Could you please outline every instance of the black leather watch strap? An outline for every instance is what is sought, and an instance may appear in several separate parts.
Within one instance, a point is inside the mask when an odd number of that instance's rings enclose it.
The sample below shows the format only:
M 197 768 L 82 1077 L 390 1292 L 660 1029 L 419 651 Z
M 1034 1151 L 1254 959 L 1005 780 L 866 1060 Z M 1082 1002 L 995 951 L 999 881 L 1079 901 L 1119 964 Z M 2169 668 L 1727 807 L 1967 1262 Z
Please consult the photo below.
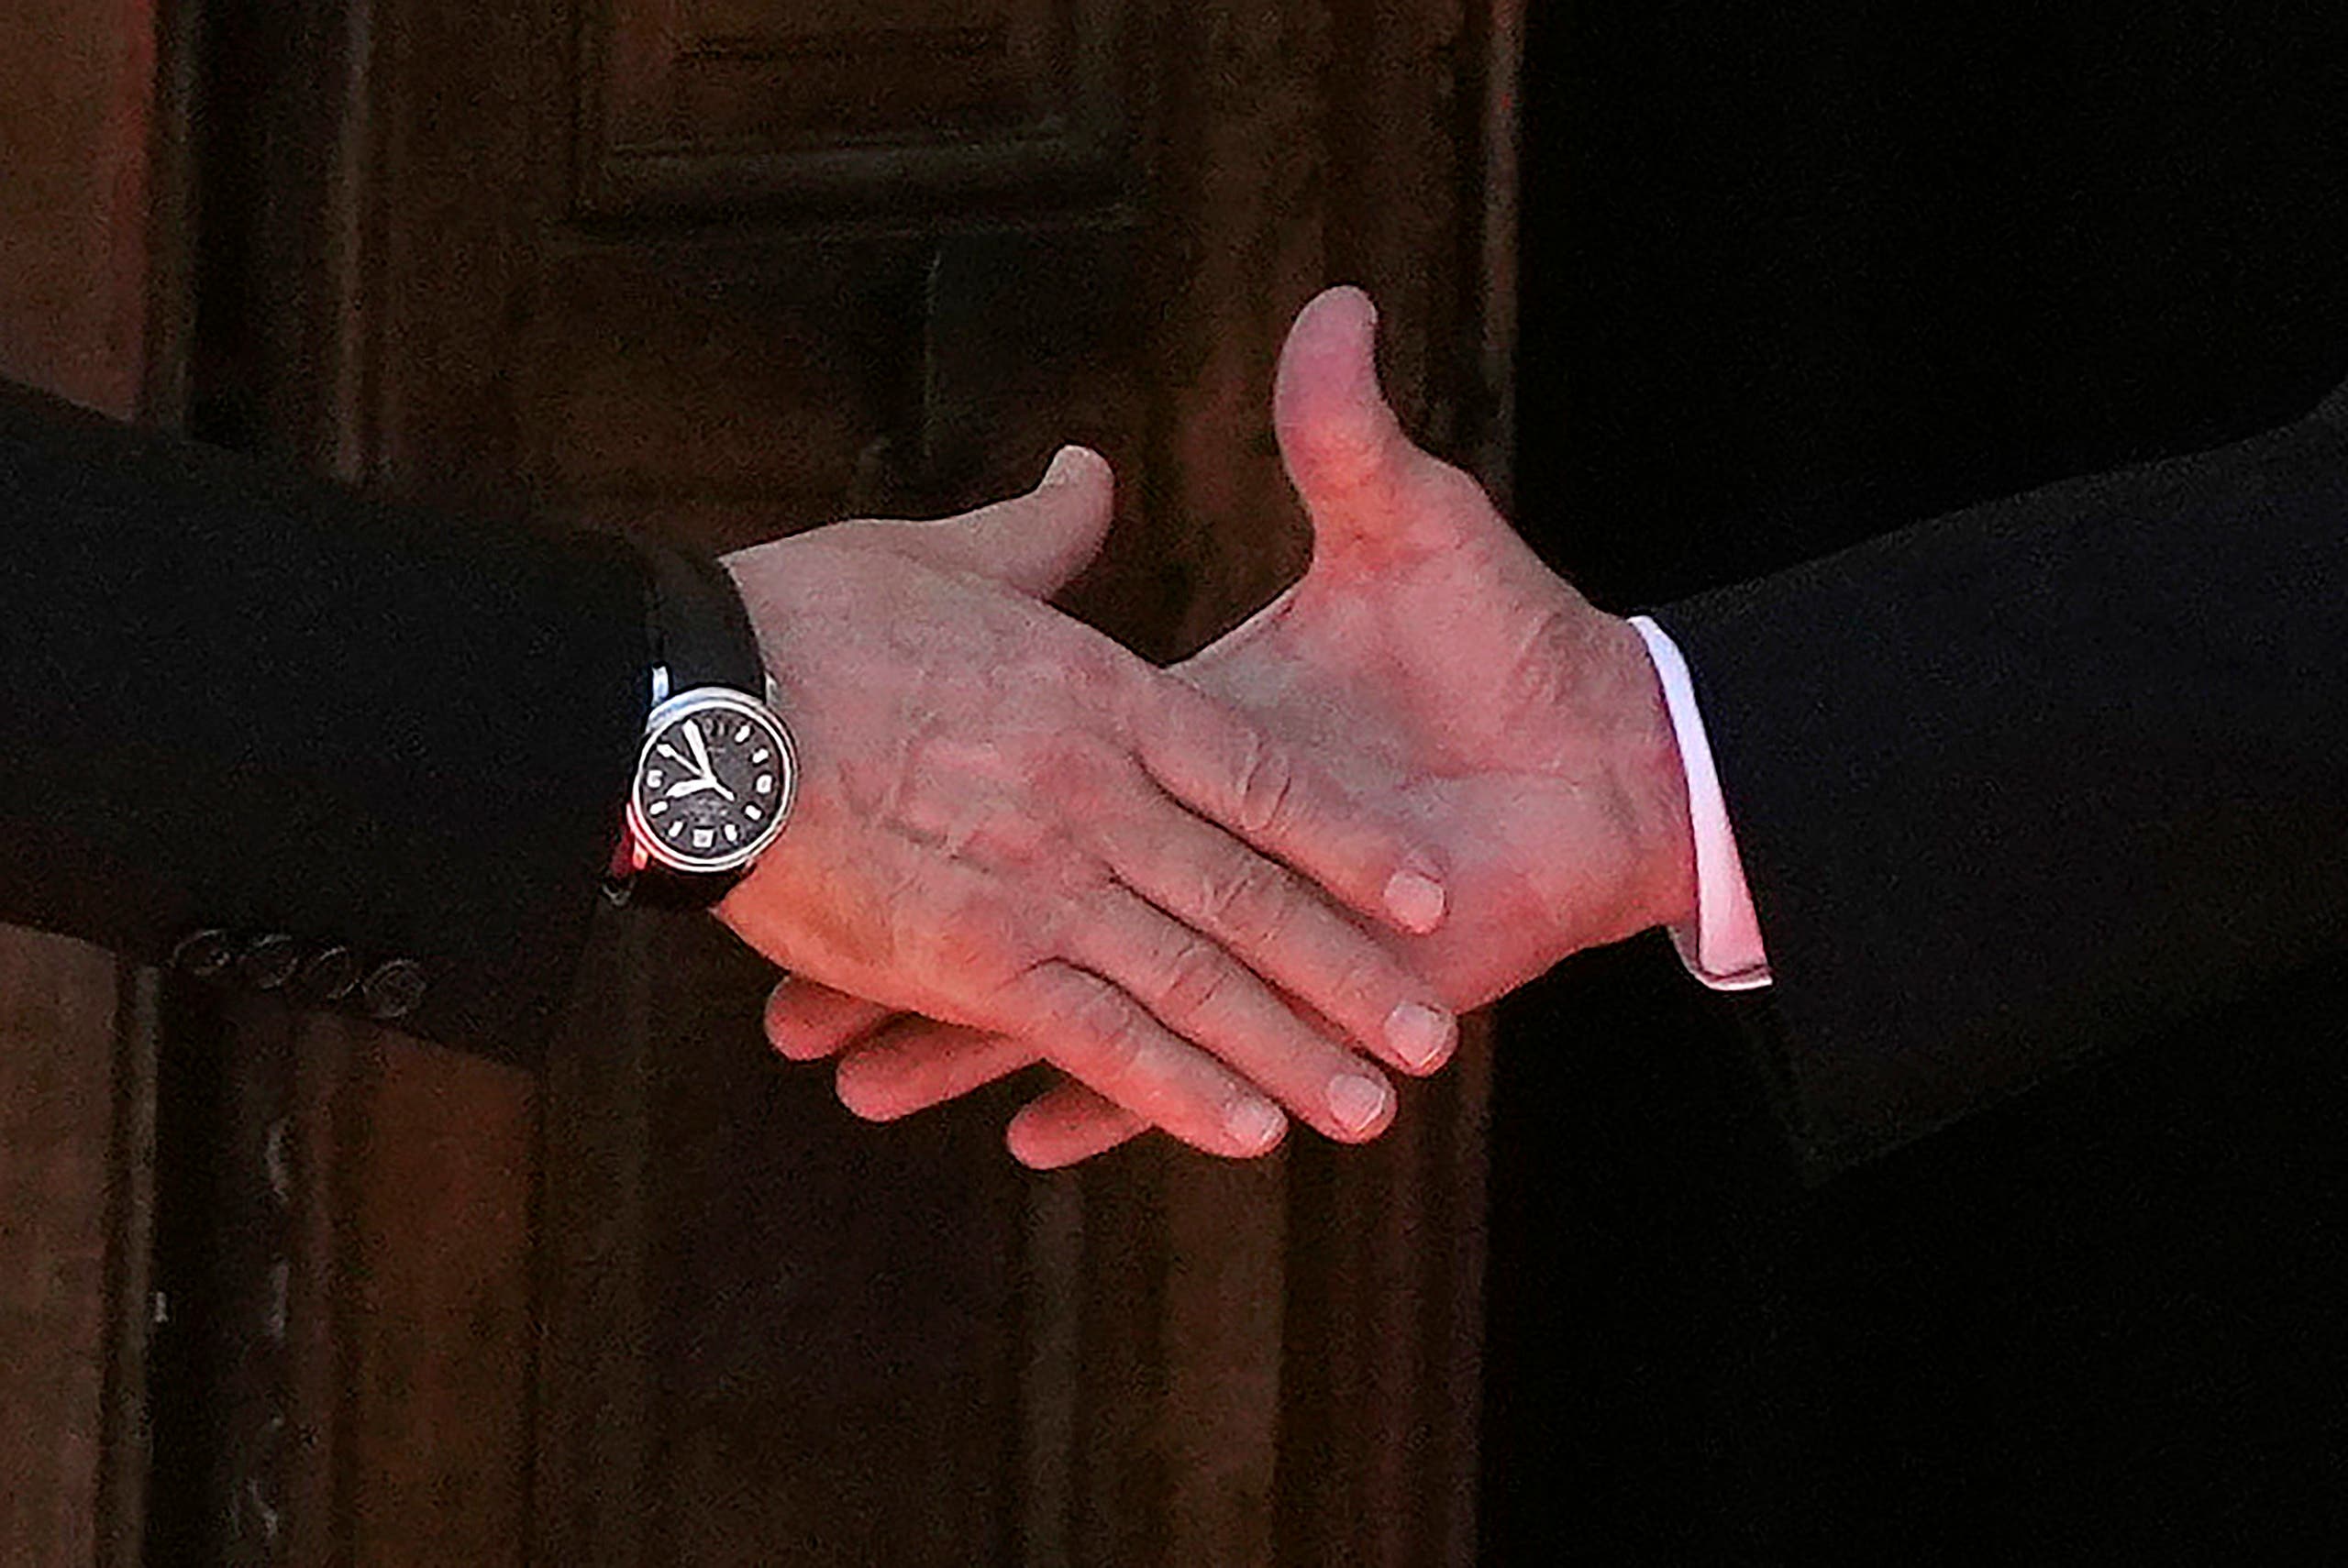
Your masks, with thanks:
M 764 699 L 770 686 L 757 634 L 730 575 L 713 558 L 638 536 L 635 540 L 648 564 L 646 604 L 648 659 L 642 697 L 647 713 L 664 697 L 705 687 L 724 687 Z M 605 884 L 614 901 L 668 909 L 704 909 L 715 903 L 748 874 L 685 875 L 653 863 Z M 666 690 L 655 690 L 655 671 L 666 671 Z
M 717 561 L 656 542 L 644 541 L 649 569 L 647 601 L 648 667 L 668 668 L 671 693 L 717 685 L 763 697 L 768 687 L 761 652 L 753 625 L 731 577 Z

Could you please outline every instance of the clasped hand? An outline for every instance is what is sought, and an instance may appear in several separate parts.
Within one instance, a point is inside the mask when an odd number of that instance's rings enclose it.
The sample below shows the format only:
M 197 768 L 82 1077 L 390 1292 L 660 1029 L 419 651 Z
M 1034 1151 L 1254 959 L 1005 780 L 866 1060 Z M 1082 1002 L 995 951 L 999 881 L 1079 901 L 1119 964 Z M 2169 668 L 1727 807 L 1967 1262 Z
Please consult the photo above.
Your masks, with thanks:
M 791 825 L 717 911 L 742 938 L 801 979 L 814 1015 L 837 994 L 1016 1043 L 1101 1096 L 1208 1152 L 1250 1156 L 1278 1143 L 1289 1111 L 1335 1139 L 1371 1137 L 1390 1119 L 1395 1097 L 1371 1056 L 1410 1072 L 1432 1071 L 1451 1051 L 1456 1025 L 1433 988 L 1370 933 L 1432 930 L 1444 914 L 1438 864 L 1391 801 L 1362 797 L 1281 732 L 1146 662 L 1042 602 L 1095 552 L 1110 521 L 1113 480 L 1102 458 L 1069 447 L 1033 493 L 944 523 L 847 522 L 729 557 L 806 766 Z
M 1243 1077 L 1334 1138 L 1374 1136 L 1392 1115 L 1391 1092 L 1357 1050 L 1414 1073 L 1439 1066 L 1455 1041 L 1453 1012 L 1488 1001 L 1579 948 L 1693 917 L 1694 880 L 1684 776 L 1659 687 L 1634 628 L 1597 610 L 1532 555 L 1470 478 L 1413 447 L 1376 384 L 1373 307 L 1357 290 L 1334 290 L 1305 308 L 1283 353 L 1273 412 L 1285 463 L 1315 530 L 1306 577 L 1239 629 L 1172 672 L 1154 672 L 1036 603 L 1091 552 L 1107 520 L 1108 476 L 1095 457 L 1065 454 L 1043 491 L 953 525 L 847 525 L 735 559 L 778 675 L 825 770 L 807 786 L 813 803 L 722 912 L 792 972 L 767 1009 L 770 1038 L 793 1058 L 839 1055 L 838 1090 L 852 1110 L 882 1121 L 937 1103 L 1043 1059 L 1069 1076 L 1013 1119 L 1012 1152 L 1035 1166 L 1064 1165 L 1157 1126 L 1217 1154 L 1258 1154 L 1279 1136 Z

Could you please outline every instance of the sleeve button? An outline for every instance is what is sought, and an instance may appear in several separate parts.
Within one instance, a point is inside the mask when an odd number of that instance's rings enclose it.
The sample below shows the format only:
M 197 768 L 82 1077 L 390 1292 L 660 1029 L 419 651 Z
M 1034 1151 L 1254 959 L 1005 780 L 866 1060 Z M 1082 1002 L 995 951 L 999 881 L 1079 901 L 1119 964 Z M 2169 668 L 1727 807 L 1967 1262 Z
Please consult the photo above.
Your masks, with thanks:
M 412 960 L 396 959 L 382 964 L 365 978 L 361 989 L 367 1010 L 374 1018 L 387 1022 L 410 1014 L 421 1003 L 427 986 L 423 967 Z
M 187 936 L 175 948 L 171 960 L 172 966 L 191 977 L 203 979 L 215 978 L 226 971 L 235 958 L 228 933 L 207 928 Z
M 358 988 L 360 978 L 360 965 L 351 949 L 337 944 L 315 954 L 301 966 L 296 983 L 297 992 L 306 999 L 322 1003 L 342 1001 Z
M 253 987 L 263 991 L 273 991 L 285 986 L 299 967 L 301 956 L 300 945 L 292 935 L 277 933 L 260 937 L 249 945 L 239 959 L 238 966 L 241 977 Z

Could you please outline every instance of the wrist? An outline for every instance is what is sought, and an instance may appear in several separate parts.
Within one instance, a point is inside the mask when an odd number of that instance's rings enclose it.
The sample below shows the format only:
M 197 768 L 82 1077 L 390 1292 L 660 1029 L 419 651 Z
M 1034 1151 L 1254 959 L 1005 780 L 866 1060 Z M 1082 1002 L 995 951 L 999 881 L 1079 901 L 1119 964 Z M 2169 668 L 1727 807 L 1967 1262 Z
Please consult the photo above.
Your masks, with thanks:
M 756 591 L 754 562 L 761 550 L 770 550 L 789 542 L 785 540 L 737 551 L 716 558 L 715 565 L 744 611 L 744 618 L 760 667 L 770 681 L 777 667 L 769 627 L 761 624 L 760 606 L 754 595 Z
M 792 734 L 778 714 L 759 639 L 733 572 L 717 561 L 649 539 L 636 540 L 645 569 L 646 661 L 640 694 L 648 714 L 622 816 L 624 828 L 604 884 L 615 901 L 707 908 L 733 887 L 779 833 L 790 813 L 799 773 Z

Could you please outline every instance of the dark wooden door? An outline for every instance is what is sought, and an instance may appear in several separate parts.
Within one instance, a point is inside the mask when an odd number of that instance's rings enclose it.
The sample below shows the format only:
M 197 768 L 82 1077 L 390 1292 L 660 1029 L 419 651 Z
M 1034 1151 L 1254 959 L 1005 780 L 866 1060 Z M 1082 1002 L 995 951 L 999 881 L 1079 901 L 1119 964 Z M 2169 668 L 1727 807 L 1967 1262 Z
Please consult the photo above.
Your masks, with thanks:
M 55 936 L 0 926 L 0 1562 L 27 1568 L 131 1568 L 141 1560 L 148 1452 L 144 1421 L 155 1099 L 158 979 L 100 951 Z M 183 313 L 178 159 L 170 129 L 184 112 L 171 68 L 172 20 L 144 0 L 29 0 L 0 16 L 0 379 L 32 384 L 122 417 L 176 420 Z M 0 548 L 10 547 L 5 508 L 0 508 Z
M 1099 447 L 1124 480 L 1118 528 L 1069 605 L 1154 657 L 1180 654 L 1236 620 L 1301 568 L 1308 543 L 1268 439 L 1268 378 L 1288 318 L 1324 282 L 1363 281 L 1385 306 L 1389 378 L 1415 428 L 1468 459 L 1503 448 L 1511 7 L 1458 0 L 1176 5 L 1158 0 L 387 0 L 287 8 L 216 0 L 204 17 L 202 316 L 194 365 L 197 427 L 362 482 L 485 511 L 525 505 L 722 549 L 851 513 L 935 513 L 1027 486 L 1063 440 Z M 1074 1174 L 1030 1176 L 1000 1150 L 1003 1095 L 879 1131 L 848 1119 L 821 1077 L 772 1060 L 755 1023 L 770 972 L 710 922 L 633 913 L 604 923 L 550 1069 L 538 1078 L 382 1032 L 240 1006 L 223 1018 L 166 1010 L 219 1095 L 188 1097 L 165 1146 L 209 1150 L 201 1200 L 166 1206 L 165 1248 L 210 1310 L 157 1386 L 159 1428 L 198 1449 L 158 1492 L 157 1530 L 176 1561 L 472 1564 L 1464 1562 L 1471 1552 L 1484 1056 L 1474 1049 L 1370 1151 L 1302 1147 L 1247 1167 L 1142 1145 Z

